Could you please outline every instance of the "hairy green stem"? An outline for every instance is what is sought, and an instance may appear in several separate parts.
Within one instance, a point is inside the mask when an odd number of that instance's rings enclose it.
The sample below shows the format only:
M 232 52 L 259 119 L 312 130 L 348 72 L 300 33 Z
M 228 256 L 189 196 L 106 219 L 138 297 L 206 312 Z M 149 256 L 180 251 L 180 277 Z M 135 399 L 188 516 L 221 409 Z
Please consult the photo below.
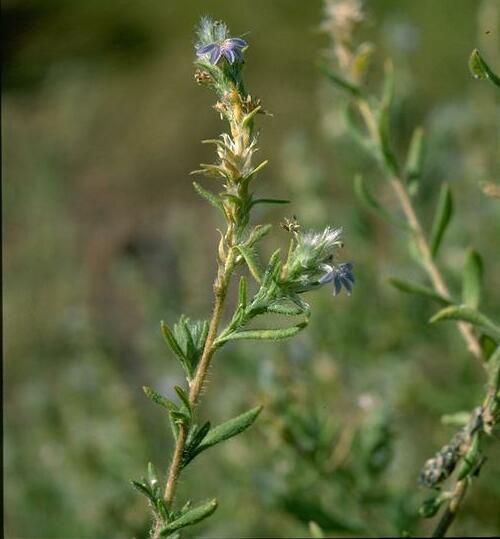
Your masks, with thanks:
M 235 264 L 234 254 L 232 249 L 230 249 L 224 264 L 219 267 L 218 274 L 214 284 L 214 289 L 215 301 L 212 315 L 209 326 L 209 330 L 200 362 L 190 388 L 189 399 L 193 412 L 197 406 L 216 347 L 215 342 L 223 311 L 225 301 L 230 280 Z M 167 507 L 170 508 L 173 502 L 182 466 L 182 460 L 185 448 L 188 433 L 188 429 L 185 424 L 181 424 L 177 438 L 174 453 L 169 470 L 164 496 Z

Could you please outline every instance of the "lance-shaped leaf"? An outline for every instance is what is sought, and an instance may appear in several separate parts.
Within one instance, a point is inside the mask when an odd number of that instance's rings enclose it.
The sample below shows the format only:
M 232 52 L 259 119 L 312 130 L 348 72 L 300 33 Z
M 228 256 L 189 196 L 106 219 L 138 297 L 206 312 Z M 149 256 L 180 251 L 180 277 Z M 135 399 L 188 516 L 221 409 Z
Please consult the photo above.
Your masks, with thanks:
M 255 421 L 263 408 L 262 406 L 258 406 L 211 429 L 205 436 L 199 446 L 195 449 L 193 457 L 199 454 L 203 451 L 209 448 L 233 437 L 241 433 L 251 426 Z
M 422 169 L 424 150 L 424 131 L 422 127 L 417 127 L 413 132 L 409 147 L 405 168 L 405 177 L 408 184 L 412 184 L 420 179 L 422 173 Z
M 237 331 L 223 337 L 219 342 L 219 340 L 215 341 L 217 345 L 230 340 L 239 340 L 243 339 L 258 340 L 279 340 L 293 337 L 308 325 L 308 321 L 304 321 L 292 327 L 285 328 L 267 329 L 261 329 Z
M 255 175 L 264 168 L 268 164 L 268 160 L 265 160 L 259 164 L 253 169 L 244 177 L 249 178 L 250 178 Z
M 143 495 L 154 505 L 156 501 L 153 493 L 151 489 L 147 483 L 145 479 L 144 478 L 142 483 L 137 481 L 132 480 L 131 483 L 137 491 L 141 493 Z
M 191 405 L 188 394 L 186 392 L 183 388 L 175 384 L 174 389 L 181 400 L 186 410 L 186 411 L 190 418 L 192 415 L 192 410 Z
M 390 120 L 390 107 L 382 105 L 378 112 L 378 132 L 380 145 L 380 149 L 382 153 L 383 159 L 389 171 L 395 176 L 399 176 L 399 165 L 396 156 L 392 147 Z
M 463 305 L 459 306 L 450 306 L 443 309 L 434 315 L 430 320 L 431 324 L 438 321 L 448 320 L 461 321 L 469 323 L 473 325 L 497 341 L 500 341 L 500 328 L 486 316 L 473 308 Z
M 390 284 L 402 292 L 414 294 L 423 296 L 433 300 L 443 305 L 450 305 L 451 301 L 443 296 L 442 296 L 436 292 L 431 288 L 421 284 L 408 281 L 396 278 L 389 278 L 388 281 Z
M 267 312 L 289 316 L 295 316 L 303 314 L 305 311 L 303 307 L 296 304 L 295 303 L 291 304 L 286 304 L 278 302 L 271 304 L 266 308 Z
M 482 80 L 488 80 L 500 88 L 500 77 L 496 75 L 482 57 L 478 50 L 479 49 L 474 49 L 471 54 L 469 58 L 469 68 L 471 73 L 474 78 Z
M 442 242 L 443 237 L 452 216 L 453 210 L 453 204 L 451 192 L 448 184 L 442 184 L 435 215 L 431 232 L 430 241 L 431 255 L 435 257 Z
M 273 225 L 268 224 L 264 225 L 256 225 L 251 232 L 248 238 L 245 242 L 246 247 L 251 247 L 257 243 L 261 239 L 271 231 Z
M 253 121 L 254 118 L 257 113 L 262 112 L 262 107 L 260 104 L 247 114 L 245 116 L 243 119 L 242 125 L 245 127 L 249 126 Z
M 166 342 L 174 353 L 180 360 L 185 360 L 185 356 L 169 326 L 163 321 L 161 321 L 161 328 L 162 334 Z
M 407 229 L 409 228 L 406 222 L 402 219 L 397 218 L 383 207 L 369 190 L 362 176 L 358 174 L 354 179 L 354 187 L 355 193 L 360 201 L 362 203 L 370 210 L 397 226 Z
M 269 288 L 272 283 L 274 278 L 281 269 L 280 249 L 277 249 L 271 256 L 267 267 L 265 271 L 262 279 L 261 288 L 265 289 Z
M 464 457 L 457 473 L 457 478 L 459 481 L 463 479 L 475 471 L 479 463 L 480 455 L 481 457 L 480 448 L 480 433 L 476 432 L 473 436 L 471 445 Z
M 250 206 L 252 207 L 259 204 L 281 204 L 279 205 L 285 204 L 289 204 L 290 202 L 289 200 L 283 199 L 262 198 L 258 199 L 253 199 Z
M 154 402 L 158 404 L 166 409 L 170 412 L 173 411 L 177 411 L 177 405 L 167 398 L 162 395 L 151 388 L 147 386 L 143 386 L 143 390 L 146 396 Z
M 475 250 L 469 250 L 466 256 L 463 273 L 462 290 L 462 298 L 464 303 L 470 307 L 478 309 L 482 290 L 483 272 L 483 264 L 480 256 Z
M 239 288 L 239 296 L 238 301 L 239 307 L 243 309 L 246 307 L 247 303 L 247 280 L 244 275 L 240 277 Z
M 163 527 L 160 533 L 161 536 L 165 536 L 179 529 L 198 523 L 211 515 L 217 509 L 217 503 L 216 498 L 195 508 L 189 510 L 180 517 L 174 520 Z
M 167 327 L 164 328 L 164 335 L 176 344 L 177 348 L 177 355 L 185 371 L 188 380 L 192 379 L 198 363 L 201 357 L 208 332 L 208 321 L 192 321 L 187 317 L 182 315 L 179 320 L 174 326 L 173 333 L 170 330 L 166 331 Z
M 323 64 L 319 64 L 319 68 L 326 76 L 335 86 L 351 95 L 356 97 L 361 95 L 361 91 L 359 87 L 355 84 L 353 82 L 349 81 L 340 75 L 331 71 L 328 67 Z
M 205 189 L 197 182 L 193 182 L 193 185 L 196 191 L 211 204 L 216 208 L 221 211 L 224 215 L 225 213 L 223 205 L 219 197 L 216 195 Z
M 184 467 L 198 454 L 196 451 L 198 447 L 204 439 L 209 431 L 211 427 L 210 422 L 206 422 L 202 427 L 194 426 L 190 431 L 187 440 L 186 445 L 183 456 L 182 463 L 182 467 Z
M 257 253 L 254 248 L 243 245 L 238 245 L 236 248 L 239 252 L 245 261 L 253 277 L 260 283 L 262 278 L 260 263 Z

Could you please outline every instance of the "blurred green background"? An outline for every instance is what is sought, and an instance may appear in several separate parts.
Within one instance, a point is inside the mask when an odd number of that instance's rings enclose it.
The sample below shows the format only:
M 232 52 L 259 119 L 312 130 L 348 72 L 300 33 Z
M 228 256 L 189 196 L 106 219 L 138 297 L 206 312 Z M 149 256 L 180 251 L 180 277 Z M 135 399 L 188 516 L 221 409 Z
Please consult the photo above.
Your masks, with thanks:
M 218 356 L 201 412 L 215 424 L 261 402 L 267 406 L 255 426 L 242 436 L 200 457 L 183 478 L 180 491 L 197 501 L 216 495 L 221 506 L 210 520 L 188 532 L 188 536 L 220 537 L 305 536 L 310 519 L 332 534 L 394 535 L 416 526 L 424 534 L 429 524 L 416 523 L 415 510 L 426 495 L 415 483 L 420 466 L 453 435 L 453 428 L 440 425 L 440 415 L 469 409 L 481 402 L 484 380 L 452 325 L 428 326 L 434 305 L 399 293 L 386 284 L 389 276 L 420 278 L 402 233 L 366 213 L 353 196 L 352 178 L 360 170 L 383 191 L 380 174 L 343 131 L 339 94 L 322 78 L 315 64 L 328 40 L 317 30 L 323 14 L 321 1 L 189 1 L 5 0 L 2 5 L 2 109 L 4 293 L 4 478 L 6 534 L 9 538 L 146 537 L 148 524 L 147 504 L 130 488 L 129 479 L 142 477 L 149 459 L 164 471 L 172 447 L 166 417 L 142 395 L 143 384 L 168 394 L 175 383 L 182 383 L 181 371 L 161 340 L 159 320 L 174 322 L 182 311 L 192 318 L 206 317 L 211 307 L 211 285 L 215 269 L 218 218 L 192 188 L 189 172 L 210 159 L 212 149 L 199 143 L 220 133 L 224 127 L 211 107 L 215 97 L 193 82 L 193 29 L 203 13 L 225 20 L 236 36 L 248 32 L 247 86 L 274 116 L 259 118 L 261 154 L 271 162 L 256 184 L 259 194 L 293 199 L 290 208 L 257 212 L 256 219 L 276 225 L 268 249 L 287 242 L 278 224 L 285 215 L 296 214 L 305 227 L 345 226 L 345 259 L 355 263 L 357 285 L 353 296 L 333 298 L 326 289 L 310 297 L 314 314 L 308 330 L 289 343 L 231 345 Z M 425 172 L 418 201 L 425 225 L 429 224 L 441 181 L 451 182 L 458 210 L 439 261 L 457 291 L 465 249 L 473 245 L 484 256 L 486 292 L 483 311 L 500 319 L 499 203 L 483 195 L 479 183 L 500 178 L 499 105 L 495 87 L 471 79 L 466 64 L 471 50 L 478 45 L 493 68 L 500 70 L 499 7 L 495 0 L 379 0 L 366 3 L 371 22 L 363 32 L 379 47 L 377 61 L 389 54 L 395 62 L 398 99 L 394 122 L 404 149 L 414 125 L 423 124 L 429 136 Z M 500 463 L 492 443 L 490 457 L 455 526 L 454 534 L 500 534 Z

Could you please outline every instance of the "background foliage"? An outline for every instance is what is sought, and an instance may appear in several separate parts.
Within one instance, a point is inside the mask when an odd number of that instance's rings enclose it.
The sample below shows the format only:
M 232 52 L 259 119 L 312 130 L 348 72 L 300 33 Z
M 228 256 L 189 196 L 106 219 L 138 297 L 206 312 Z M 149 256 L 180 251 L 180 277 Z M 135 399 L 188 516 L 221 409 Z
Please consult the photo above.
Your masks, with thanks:
M 182 377 L 162 341 L 158 322 L 183 312 L 200 319 L 210 308 L 218 218 L 192 190 L 188 172 L 207 160 L 211 150 L 198 143 L 222 129 L 211 107 L 212 97 L 192 82 L 193 28 L 202 13 L 225 19 L 235 34 L 249 33 L 247 82 L 275 117 L 261 119 L 260 151 L 271 163 L 259 180 L 266 195 L 286 196 L 294 202 L 285 210 L 261 210 L 277 227 L 284 214 L 296 213 L 305 226 L 344 225 L 347 255 L 356 265 L 357 286 L 351 298 L 323 293 L 310 297 L 314 314 L 308 330 L 289 343 L 229 345 L 217 359 L 205 407 L 211 418 L 224 419 L 260 403 L 266 406 L 254 428 L 196 461 L 179 488 L 207 497 L 216 492 L 221 506 L 210 520 L 189 532 L 206 536 L 303 536 L 311 519 L 336 535 L 365 532 L 360 523 L 372 521 L 372 533 L 391 534 L 413 527 L 415 511 L 424 494 L 415 486 L 420 467 L 454 432 L 439 422 L 442 415 L 476 406 L 484 390 L 481 372 L 468 356 L 452 325 L 426 325 L 434 306 L 398 292 L 387 284 L 388 276 L 410 278 L 415 269 L 402 235 L 361 208 L 353 193 L 353 175 L 360 170 L 374 183 L 380 179 L 372 164 L 345 133 L 337 95 L 314 64 L 327 40 L 317 31 L 322 15 L 321 2 L 127 2 L 10 0 L 3 3 L 3 88 L 4 302 L 5 502 L 6 530 L 8 537 L 99 537 L 145 536 L 148 522 L 145 504 L 128 485 L 128 478 L 140 476 L 148 459 L 165 470 L 171 443 L 164 415 L 143 396 L 141 385 L 149 385 L 166 394 Z M 448 278 L 459 286 L 464 249 L 473 245 L 484 257 L 486 291 L 483 311 L 500 319 L 499 205 L 481 192 L 480 183 L 499 178 L 499 115 L 496 89 L 472 79 L 466 66 L 469 53 L 477 45 L 498 73 L 499 27 L 495 0 L 388 1 L 367 2 L 372 21 L 366 35 L 394 60 L 398 98 L 395 124 L 405 147 L 414 125 L 423 124 L 429 137 L 418 205 L 428 227 L 442 181 L 450 182 L 455 196 L 456 215 L 440 258 Z M 454 526 L 457 534 L 496 534 L 500 529 L 498 476 L 500 464 L 493 454 Z

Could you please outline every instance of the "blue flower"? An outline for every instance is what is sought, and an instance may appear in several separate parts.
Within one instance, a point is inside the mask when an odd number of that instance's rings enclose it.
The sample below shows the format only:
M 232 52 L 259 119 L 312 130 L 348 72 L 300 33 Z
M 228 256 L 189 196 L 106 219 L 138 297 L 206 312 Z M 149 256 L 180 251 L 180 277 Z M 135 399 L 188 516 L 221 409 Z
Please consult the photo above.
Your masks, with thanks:
M 350 296 L 354 282 L 353 265 L 350 263 L 344 263 L 336 266 L 332 266 L 328 264 L 323 264 L 322 269 L 324 269 L 325 273 L 318 282 L 321 284 L 325 284 L 333 281 L 334 285 L 334 289 L 333 294 L 338 296 L 343 286 Z
M 209 55 L 209 60 L 211 64 L 216 65 L 223 55 L 227 60 L 231 64 L 242 59 L 243 51 L 247 46 L 247 42 L 240 38 L 229 38 L 222 41 L 210 44 L 197 48 L 196 53 L 198 57 Z

